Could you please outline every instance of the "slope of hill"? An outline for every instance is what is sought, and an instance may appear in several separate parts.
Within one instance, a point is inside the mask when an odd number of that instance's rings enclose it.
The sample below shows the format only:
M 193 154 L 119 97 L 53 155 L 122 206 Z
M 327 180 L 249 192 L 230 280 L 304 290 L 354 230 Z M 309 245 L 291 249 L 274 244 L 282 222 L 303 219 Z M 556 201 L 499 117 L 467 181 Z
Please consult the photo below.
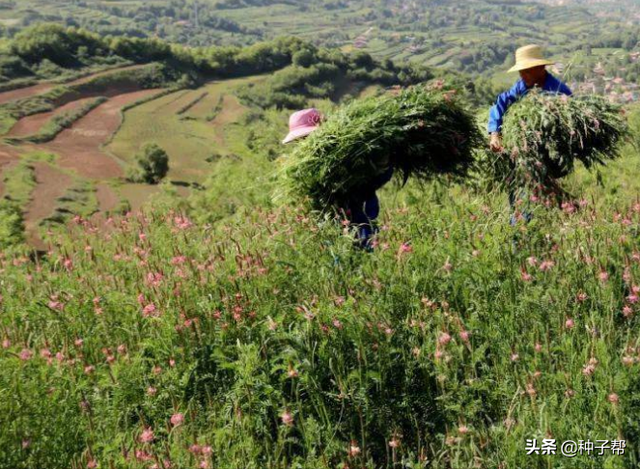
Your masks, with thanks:
M 353 248 L 354 227 L 341 218 L 320 217 L 273 195 L 282 182 L 280 167 L 289 106 L 313 105 L 327 111 L 342 100 L 432 78 L 434 71 L 375 60 L 366 53 L 345 54 L 296 39 L 281 39 L 246 47 L 183 48 L 160 41 L 104 37 L 44 25 L 3 44 L 0 65 L 7 87 L 0 94 L 0 126 L 7 135 L 0 147 L 0 431 L 0 469 L 342 468 L 421 469 L 517 468 L 624 469 L 640 466 L 640 338 L 638 332 L 640 305 L 640 189 L 638 148 L 625 147 L 623 158 L 591 174 L 581 168 L 565 182 L 573 198 L 556 209 L 532 202 L 533 222 L 510 225 L 506 196 L 443 182 L 386 186 L 381 193 L 380 231 L 372 254 Z M 123 177 L 143 143 L 158 142 L 169 155 L 169 171 L 162 185 L 132 184 Z M 306 7 L 301 2 L 225 1 L 223 13 L 258 11 L 274 13 Z M 166 1 L 126 1 L 99 2 L 103 8 L 164 8 Z M 85 2 L 55 2 L 59 11 L 91 10 Z M 508 2 L 468 2 L 469 7 L 524 5 Z M 24 224 L 40 250 L 21 239 Z M 639 112 L 630 116 L 640 142 Z M 0 0 L 10 14 L 22 4 Z M 557 445 L 555 455 L 540 451 L 552 441 Z M 353 4 L 338 1 L 331 8 L 348 10 Z
M 46 259 L 31 259 L 21 250 L 2 253 L 0 292 L 0 391 L 0 469 L 30 468 L 117 467 L 394 468 L 547 467 L 561 455 L 527 455 L 526 439 L 576 440 L 626 440 L 624 455 L 610 445 L 601 455 L 584 453 L 562 459 L 565 468 L 631 468 L 638 464 L 638 280 L 639 275 L 637 154 L 633 153 L 601 172 L 605 187 L 596 186 L 595 175 L 578 174 L 570 188 L 583 199 L 561 211 L 537 207 L 534 223 L 509 228 L 504 197 L 475 193 L 464 187 L 414 186 L 383 191 L 382 235 L 372 256 L 352 249 L 351 234 L 338 223 L 319 222 L 296 207 L 267 208 L 256 201 L 222 223 L 210 225 L 194 220 L 210 208 L 205 204 L 192 213 L 162 209 L 115 219 L 106 229 L 80 218 L 72 230 L 56 235 Z M 227 191 L 263 184 L 248 172 L 220 174 Z M 510 250 L 515 236 L 520 248 Z
M 231 44 L 246 44 L 284 34 L 295 35 L 322 45 L 366 50 L 377 57 L 411 61 L 476 73 L 492 70 L 506 62 L 517 45 L 534 41 L 548 46 L 553 53 L 571 53 L 592 39 L 608 32 L 618 33 L 638 24 L 637 13 L 632 3 L 598 4 L 547 6 L 540 2 L 473 0 L 427 1 L 327 0 L 312 3 L 296 1 L 244 0 L 168 0 L 113 2 L 90 0 L 80 2 L 33 0 L 7 3 L 0 15 L 8 34 L 30 24 L 45 21 L 56 21 L 63 24 L 81 26 L 105 34 L 156 37 L 190 45 Z
M 15 77 L 8 85 L 32 80 L 37 84 L 0 93 L 0 132 L 5 138 L 0 150 L 6 155 L 0 178 L 5 186 L 0 195 L 16 204 L 24 216 L 29 240 L 44 248 L 40 238 L 41 225 L 64 222 L 75 215 L 126 211 L 128 207 L 138 208 L 152 196 L 158 196 L 160 187 L 130 182 L 125 177 L 136 163 L 135 156 L 146 143 L 159 143 L 170 158 L 170 169 L 164 187 L 185 197 L 200 189 L 209 174 L 245 158 L 263 158 L 266 163 L 276 155 L 279 138 L 272 133 L 256 137 L 255 130 L 287 123 L 284 108 L 303 107 L 311 101 L 327 106 L 368 88 L 419 82 L 432 77 L 425 68 L 397 66 L 389 62 L 377 62 L 365 53 L 347 55 L 335 50 L 319 48 L 298 39 L 281 39 L 244 48 L 220 48 L 182 49 L 157 40 L 105 38 L 82 31 L 46 24 L 22 31 L 12 42 L 4 57 L 6 75 Z M 37 78 L 51 78 L 51 72 L 43 72 L 43 63 L 67 79 L 84 76 L 57 86 L 52 82 L 37 83 Z M 83 76 L 108 64 L 117 68 Z M 260 151 L 252 150 L 258 140 Z M 281 109 L 272 113 L 265 112 L 272 108 Z M 15 179 L 8 190 L 8 179 Z

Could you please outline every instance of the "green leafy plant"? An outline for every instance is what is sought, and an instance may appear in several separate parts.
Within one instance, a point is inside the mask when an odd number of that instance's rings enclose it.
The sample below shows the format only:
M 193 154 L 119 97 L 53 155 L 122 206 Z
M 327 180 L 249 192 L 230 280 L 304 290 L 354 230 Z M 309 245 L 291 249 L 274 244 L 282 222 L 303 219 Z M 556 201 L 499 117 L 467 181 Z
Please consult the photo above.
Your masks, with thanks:
M 510 108 L 505 116 L 502 132 L 505 151 L 500 155 L 486 158 L 488 175 L 501 186 L 549 186 L 555 180 L 566 176 L 574 170 L 576 161 L 580 161 L 586 168 L 605 164 L 607 160 L 616 159 L 620 154 L 620 144 L 628 134 L 627 124 L 620 107 L 598 96 L 568 97 L 532 92 Z
M 354 101 L 335 112 L 314 132 L 296 147 L 286 167 L 288 191 L 296 196 L 309 197 L 314 207 L 322 210 L 332 207 L 341 207 L 352 193 L 392 166 L 396 169 L 396 173 L 406 181 L 411 175 L 425 181 L 440 175 L 450 175 L 456 178 L 465 177 L 473 164 L 473 151 L 482 141 L 480 133 L 471 113 L 451 92 L 414 86 L 395 95 L 387 95 Z
M 169 159 L 167 153 L 160 147 L 157 144 L 151 143 L 144 145 L 140 153 L 136 157 L 136 166 L 129 170 L 128 179 L 133 182 L 140 182 L 152 184 L 157 184 L 165 177 L 169 169 Z

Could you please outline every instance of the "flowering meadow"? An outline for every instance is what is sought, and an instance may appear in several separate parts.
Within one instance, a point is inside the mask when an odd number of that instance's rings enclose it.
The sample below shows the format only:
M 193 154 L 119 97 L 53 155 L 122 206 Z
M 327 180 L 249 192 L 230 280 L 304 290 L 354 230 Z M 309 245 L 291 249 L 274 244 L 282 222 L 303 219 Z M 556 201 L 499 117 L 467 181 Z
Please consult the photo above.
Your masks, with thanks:
M 628 154 L 596 175 L 580 172 L 566 184 L 576 199 L 557 209 L 532 200 L 533 221 L 510 226 L 508 206 L 504 195 L 477 193 L 467 187 L 410 184 L 400 191 L 391 186 L 382 192 L 381 228 L 373 254 L 353 248 L 352 228 L 339 220 L 319 219 L 297 207 L 246 207 L 223 221 L 208 225 L 188 211 L 161 209 L 109 219 L 103 226 L 76 217 L 72 227 L 49 238 L 50 251 L 42 257 L 20 248 L 2 251 L 0 264 L 0 469 L 160 468 L 456 468 L 638 468 L 640 433 L 640 348 L 638 317 L 640 306 L 640 165 L 635 154 Z M 627 440 L 625 455 L 526 455 L 526 439 Z

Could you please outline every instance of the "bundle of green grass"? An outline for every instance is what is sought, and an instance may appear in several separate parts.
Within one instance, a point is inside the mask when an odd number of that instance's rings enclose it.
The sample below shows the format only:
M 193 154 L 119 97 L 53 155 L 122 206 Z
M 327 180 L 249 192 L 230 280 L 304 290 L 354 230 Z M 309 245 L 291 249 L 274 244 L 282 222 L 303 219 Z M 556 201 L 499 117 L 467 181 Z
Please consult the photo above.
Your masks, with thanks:
M 628 134 L 628 127 L 620 107 L 599 96 L 586 96 L 572 97 L 531 91 L 527 96 L 511 106 L 505 115 L 502 129 L 504 152 L 500 155 L 486 155 L 485 168 L 489 176 L 502 188 L 514 185 L 547 186 L 555 180 L 566 176 L 574 170 L 576 161 L 580 161 L 588 169 L 596 165 L 601 165 L 620 156 L 620 144 Z
M 297 146 L 289 158 L 286 169 L 288 192 L 297 197 L 308 198 L 314 208 L 322 211 L 346 207 L 351 196 L 363 190 L 374 179 L 393 166 L 397 177 L 406 181 L 411 175 L 425 181 L 439 175 L 449 175 L 456 179 L 467 176 L 474 161 L 474 150 L 482 141 L 482 137 L 471 113 L 452 92 L 423 87 L 414 87 L 402 91 L 396 95 L 387 95 L 356 100 L 340 108 L 323 122 L 319 128 Z

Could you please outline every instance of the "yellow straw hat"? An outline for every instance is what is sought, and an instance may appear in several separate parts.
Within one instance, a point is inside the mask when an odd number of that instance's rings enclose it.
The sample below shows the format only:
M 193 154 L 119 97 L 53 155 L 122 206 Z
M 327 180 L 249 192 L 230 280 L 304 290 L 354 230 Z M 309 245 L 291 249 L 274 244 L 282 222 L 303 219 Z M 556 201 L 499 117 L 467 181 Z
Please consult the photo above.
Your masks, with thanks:
M 534 45 L 527 45 L 516 50 L 516 64 L 507 72 L 515 72 L 544 65 L 551 65 L 555 62 L 544 59 L 540 46 Z

